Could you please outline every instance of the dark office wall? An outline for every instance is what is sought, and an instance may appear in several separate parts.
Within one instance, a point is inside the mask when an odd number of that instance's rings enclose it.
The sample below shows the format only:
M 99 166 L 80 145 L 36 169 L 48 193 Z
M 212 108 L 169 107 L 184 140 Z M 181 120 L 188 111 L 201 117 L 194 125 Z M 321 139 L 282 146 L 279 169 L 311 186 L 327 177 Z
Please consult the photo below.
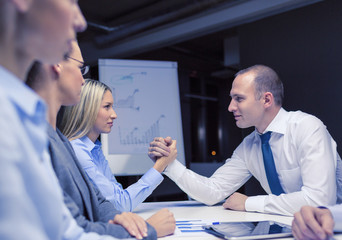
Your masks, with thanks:
M 342 153 L 342 11 L 342 0 L 327 0 L 306 7 L 237 27 L 237 33 L 240 40 L 240 49 L 241 69 L 256 64 L 264 64 L 272 67 L 278 72 L 285 85 L 285 97 L 284 108 L 288 110 L 300 110 L 315 115 L 323 121 L 340 148 L 338 152 Z M 145 59 L 177 61 L 179 65 L 181 96 L 189 91 L 188 81 L 191 70 L 196 70 L 203 78 L 203 72 L 212 72 L 216 68 L 221 68 L 211 63 L 202 63 L 200 59 L 193 59 L 173 51 L 169 47 L 132 57 L 136 59 Z M 224 94 L 219 95 L 219 102 L 223 104 L 218 111 L 222 111 L 223 119 L 222 129 L 225 134 L 223 139 L 226 152 L 222 160 L 230 156 L 232 151 L 241 141 L 243 136 L 247 135 L 251 129 L 243 130 L 237 128 L 231 113 L 226 110 L 230 99 L 228 95 L 232 80 L 228 80 L 224 89 Z M 156 190 L 148 200 L 161 200 L 160 195 L 168 200 L 172 199 L 166 192 L 175 196 L 172 200 L 181 199 L 185 197 L 172 181 L 167 179 Z M 190 115 L 188 100 L 184 98 L 182 107 L 183 129 L 189 129 L 189 126 L 196 117 Z M 248 195 L 262 194 L 262 190 L 256 180 L 252 179 L 244 188 L 244 192 Z M 192 158 L 191 150 L 197 139 L 191 139 L 191 135 L 184 130 L 184 134 L 188 164 Z
M 241 62 L 243 68 L 256 64 L 264 64 L 272 67 L 278 72 L 284 84 L 285 90 L 285 99 L 284 108 L 288 110 L 301 110 L 314 115 L 322 120 L 337 143 L 340 154 L 342 150 L 342 31 L 342 1 L 336 0 L 328 0 L 316 4 L 239 27 Z

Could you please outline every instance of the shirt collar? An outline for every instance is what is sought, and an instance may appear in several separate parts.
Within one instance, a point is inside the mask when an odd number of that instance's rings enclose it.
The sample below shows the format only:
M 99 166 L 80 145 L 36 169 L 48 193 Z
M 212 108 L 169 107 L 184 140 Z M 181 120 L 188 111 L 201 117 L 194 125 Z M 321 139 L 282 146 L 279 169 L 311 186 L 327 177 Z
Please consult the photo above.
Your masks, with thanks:
M 45 117 L 46 109 L 46 105 L 42 99 L 29 87 L 25 84 L 13 74 L 6 69 L 0 66 L 0 85 L 4 90 L 10 100 L 29 116 L 38 116 L 43 115 L 44 119 Z
M 280 109 L 276 116 L 275 117 L 267 127 L 263 133 L 261 134 L 263 134 L 269 131 L 277 133 L 282 134 L 284 135 L 286 132 L 288 117 L 288 112 L 282 108 L 280 108 Z M 260 133 L 255 129 L 254 131 L 255 135 L 259 138 Z
M 101 147 L 101 142 L 97 140 L 96 141 L 95 143 L 90 140 L 87 136 L 86 134 L 85 136 L 84 136 L 81 138 L 80 139 L 86 146 L 89 151 L 92 151 L 93 149 Z
M 275 117 L 265 130 L 264 132 L 268 132 L 269 131 L 282 134 L 285 134 L 287 126 L 288 117 L 288 112 L 282 108 L 281 108 Z

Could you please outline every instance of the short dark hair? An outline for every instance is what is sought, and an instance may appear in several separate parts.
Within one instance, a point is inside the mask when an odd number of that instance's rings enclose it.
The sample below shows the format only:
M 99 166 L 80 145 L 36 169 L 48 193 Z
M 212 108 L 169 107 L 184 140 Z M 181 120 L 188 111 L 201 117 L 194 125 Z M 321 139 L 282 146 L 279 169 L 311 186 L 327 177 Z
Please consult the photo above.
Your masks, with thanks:
M 36 82 L 38 79 L 39 73 L 40 73 L 42 69 L 42 63 L 38 61 L 35 61 L 32 65 L 26 77 L 26 83 L 29 87 L 33 88 L 36 83 Z
M 236 73 L 235 77 L 246 73 L 251 72 L 255 73 L 254 84 L 255 82 L 255 95 L 256 99 L 260 99 L 263 93 L 267 92 L 271 92 L 274 98 L 275 104 L 279 106 L 282 106 L 283 101 L 284 97 L 284 89 L 283 84 L 278 75 L 273 69 L 267 66 L 263 65 L 255 65 L 248 68 L 241 70 L 237 73 Z

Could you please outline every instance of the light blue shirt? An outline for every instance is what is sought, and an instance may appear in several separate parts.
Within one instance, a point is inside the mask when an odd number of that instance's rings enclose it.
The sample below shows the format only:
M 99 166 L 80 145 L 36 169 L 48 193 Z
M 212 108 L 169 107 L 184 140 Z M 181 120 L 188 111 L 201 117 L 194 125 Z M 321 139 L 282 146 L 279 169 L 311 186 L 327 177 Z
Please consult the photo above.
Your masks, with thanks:
M 94 143 L 86 136 L 72 141 L 71 142 L 78 159 L 83 168 L 86 172 L 91 180 L 100 190 L 103 196 L 112 203 L 114 204 L 115 208 L 121 211 L 132 211 L 139 204 L 144 201 L 163 180 L 163 176 L 156 170 L 152 168 L 148 171 L 135 183 L 124 189 L 121 184 L 117 182 L 108 165 L 108 161 L 106 160 L 101 148 L 101 144 L 98 140 Z
M 0 66 L 0 129 L 2 136 L 0 140 L 0 239 L 32 239 L 37 240 L 48 239 L 52 240 L 67 239 L 103 239 L 107 237 L 94 234 L 85 234 L 72 217 L 63 202 L 63 196 L 56 177 L 53 171 L 47 149 L 48 144 L 46 115 L 46 104 L 28 87 L 15 76 Z

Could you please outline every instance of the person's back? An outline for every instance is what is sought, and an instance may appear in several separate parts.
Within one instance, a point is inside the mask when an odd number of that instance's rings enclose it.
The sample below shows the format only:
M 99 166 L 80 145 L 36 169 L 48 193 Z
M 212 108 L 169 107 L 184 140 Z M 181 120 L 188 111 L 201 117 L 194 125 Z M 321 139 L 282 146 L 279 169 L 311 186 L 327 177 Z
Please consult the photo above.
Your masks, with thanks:
M 28 230 L 35 239 L 61 239 L 61 234 L 60 227 L 62 222 L 61 215 L 62 210 L 59 202 L 62 196 L 56 187 L 58 185 L 57 180 L 53 178 L 54 174 L 45 170 L 50 168 L 45 165 L 50 165 L 47 150 L 47 137 L 44 130 L 47 126 L 45 119 L 45 106 L 40 98 L 33 93 L 34 92 L 16 79 L 8 80 L 14 76 L 6 75 L 5 69 L 1 69 L 0 74 L 0 100 L 1 104 L 0 119 L 0 128 L 3 136 L 0 140 L 0 150 L 1 154 L 0 163 L 0 182 L 1 186 L 0 191 L 0 239 L 26 239 Z M 37 220 L 44 232 L 35 232 L 33 225 L 37 224 Z M 15 221 L 15 225 L 7 226 Z M 41 223 L 38 219 L 44 219 Z M 21 198 L 26 195 L 25 199 Z M 22 217 L 24 214 L 27 218 Z M 26 221 L 29 217 L 30 221 Z M 16 231 L 19 229 L 23 231 Z

